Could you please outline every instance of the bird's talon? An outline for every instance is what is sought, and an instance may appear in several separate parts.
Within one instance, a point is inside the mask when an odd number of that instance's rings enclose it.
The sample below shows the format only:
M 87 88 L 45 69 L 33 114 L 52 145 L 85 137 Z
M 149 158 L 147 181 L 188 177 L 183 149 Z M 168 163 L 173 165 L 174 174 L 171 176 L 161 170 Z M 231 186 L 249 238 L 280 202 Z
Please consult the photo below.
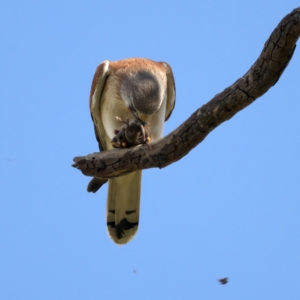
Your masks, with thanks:
M 120 143 L 116 142 L 112 142 L 112 146 L 115 148 L 120 148 Z
M 151 150 L 150 139 L 148 136 L 145 143 L 146 144 L 149 150 Z

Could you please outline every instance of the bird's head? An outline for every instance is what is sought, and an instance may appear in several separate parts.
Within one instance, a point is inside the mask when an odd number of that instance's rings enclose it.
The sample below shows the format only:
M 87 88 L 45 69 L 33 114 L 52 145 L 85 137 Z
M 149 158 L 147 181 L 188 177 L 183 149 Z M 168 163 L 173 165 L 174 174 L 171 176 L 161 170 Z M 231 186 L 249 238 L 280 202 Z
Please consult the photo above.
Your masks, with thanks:
M 141 70 L 136 73 L 126 76 L 123 80 L 121 86 L 121 93 L 124 99 L 128 106 L 132 110 L 136 112 L 138 118 L 145 121 L 151 116 L 157 112 L 161 106 L 163 99 L 163 95 L 161 85 L 157 76 L 148 71 Z

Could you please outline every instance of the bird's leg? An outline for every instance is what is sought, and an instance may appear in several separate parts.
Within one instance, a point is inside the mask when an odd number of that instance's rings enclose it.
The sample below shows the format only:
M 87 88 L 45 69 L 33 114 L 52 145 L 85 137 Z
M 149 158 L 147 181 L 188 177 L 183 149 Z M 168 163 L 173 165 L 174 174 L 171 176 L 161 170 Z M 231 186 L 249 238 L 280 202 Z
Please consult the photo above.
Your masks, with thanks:
M 146 144 L 149 149 L 150 150 L 151 150 L 150 141 L 151 140 L 149 136 L 147 135 L 149 134 L 146 134 L 145 128 L 143 124 L 140 124 L 140 128 L 142 137 L 142 144 Z
M 150 151 L 151 149 L 150 140 L 151 142 L 151 140 L 149 136 L 146 136 L 146 133 L 145 129 L 144 124 L 140 124 L 140 128 L 142 136 L 143 144 L 146 144 Z
M 146 144 L 149 150 L 151 150 L 151 148 L 150 141 L 151 141 L 150 137 L 147 137 L 146 140 L 145 144 Z
M 142 135 L 143 143 L 146 143 L 146 138 L 144 125 L 142 124 L 140 124 L 140 127 Z

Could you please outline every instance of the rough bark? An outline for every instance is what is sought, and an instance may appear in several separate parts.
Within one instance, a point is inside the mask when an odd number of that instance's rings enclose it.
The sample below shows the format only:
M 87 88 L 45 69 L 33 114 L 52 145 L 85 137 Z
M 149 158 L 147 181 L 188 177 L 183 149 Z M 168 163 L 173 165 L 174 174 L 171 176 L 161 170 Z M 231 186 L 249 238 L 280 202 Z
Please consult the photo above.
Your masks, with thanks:
M 300 35 L 300 6 L 285 17 L 283 19 L 274 30 L 265 44 L 263 49 L 259 57 L 246 74 L 222 92 L 216 95 L 213 99 L 193 113 L 187 120 L 176 129 L 168 135 L 155 143 L 151 144 L 151 149 L 143 144 L 132 148 L 111 150 L 80 157 L 75 157 L 73 167 L 81 170 L 84 175 L 105 178 L 120 176 L 133 171 L 156 167 L 163 168 L 179 160 L 202 141 L 211 131 L 224 122 L 249 105 L 269 90 L 277 82 L 293 56 L 297 41 Z

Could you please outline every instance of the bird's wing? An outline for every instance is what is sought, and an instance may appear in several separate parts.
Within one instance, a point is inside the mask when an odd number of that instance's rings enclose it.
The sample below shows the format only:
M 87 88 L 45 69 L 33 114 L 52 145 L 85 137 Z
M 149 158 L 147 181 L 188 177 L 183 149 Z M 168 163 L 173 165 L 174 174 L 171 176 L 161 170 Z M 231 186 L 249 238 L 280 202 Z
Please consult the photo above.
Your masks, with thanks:
M 167 79 L 167 101 L 166 108 L 165 121 L 167 121 L 170 117 L 174 109 L 176 100 L 176 89 L 175 82 L 172 70 L 169 64 L 165 62 L 160 62 L 160 63 L 164 68 L 166 73 Z
M 110 73 L 109 61 L 103 61 L 97 68 L 93 78 L 90 95 L 90 107 L 91 115 L 94 125 L 95 134 L 99 145 L 99 149 L 103 151 L 107 149 L 105 132 L 103 129 L 103 123 L 101 119 L 101 112 L 100 114 L 101 106 L 101 99 L 104 89 L 106 81 Z
M 94 128 L 95 134 L 98 144 L 100 151 L 102 151 L 106 149 L 105 139 L 104 134 L 100 111 L 101 107 L 101 98 L 105 85 L 107 79 L 110 73 L 109 61 L 103 61 L 97 68 L 93 78 L 92 83 L 90 95 L 90 102 L 89 102 L 92 120 L 94 124 Z M 87 191 L 95 193 L 101 186 L 107 182 L 107 179 L 103 179 L 94 177 L 90 182 L 87 187 Z

